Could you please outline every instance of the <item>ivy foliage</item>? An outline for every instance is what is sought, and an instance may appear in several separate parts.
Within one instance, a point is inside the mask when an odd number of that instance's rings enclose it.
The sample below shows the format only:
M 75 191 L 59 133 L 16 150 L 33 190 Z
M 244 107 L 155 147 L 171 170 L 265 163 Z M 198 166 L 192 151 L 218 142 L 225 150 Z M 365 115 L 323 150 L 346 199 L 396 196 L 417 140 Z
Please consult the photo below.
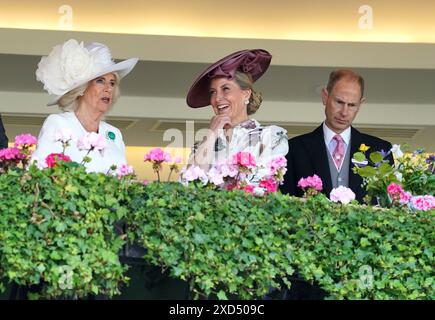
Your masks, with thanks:
M 295 246 L 293 262 L 302 276 L 309 281 L 316 281 L 327 293 L 329 299 L 435 299 L 434 261 L 433 257 L 435 244 L 434 221 L 435 210 L 413 214 L 403 210 L 355 205 L 344 205 L 331 203 L 325 196 L 319 195 L 306 201 L 305 205 L 301 207 L 303 214 L 299 216 L 290 241 Z
M 292 208 L 279 206 L 278 202 L 268 200 L 273 198 L 256 198 L 241 191 L 223 192 L 208 188 L 185 187 L 180 184 L 162 184 L 152 183 L 145 188 L 145 196 L 136 201 L 130 217 L 129 238 L 136 238 L 148 250 L 146 257 L 150 262 L 170 271 L 171 276 L 189 281 L 193 298 L 214 297 L 225 299 L 236 295 L 244 299 L 264 296 L 269 290 L 271 286 L 278 287 L 278 279 L 285 278 L 293 273 L 287 252 L 290 248 L 288 241 L 290 226 L 287 217 Z
M 193 298 L 216 297 L 223 299 L 237 297 L 244 299 L 263 298 L 270 289 L 280 286 L 277 279 L 287 279 L 295 270 L 308 281 L 317 283 L 326 291 L 329 299 L 435 299 L 435 285 L 433 271 L 433 257 L 435 240 L 434 227 L 434 211 L 413 214 L 396 209 L 385 209 L 356 205 L 344 205 L 332 203 L 323 194 L 305 200 L 274 193 L 264 198 L 256 198 L 239 191 L 218 191 L 205 187 L 184 187 L 178 184 L 152 184 L 143 188 L 135 199 L 130 218 L 130 238 L 136 238 L 148 251 L 146 257 L 152 263 L 168 270 L 172 276 L 189 281 Z
M 132 243 L 139 244 L 148 249 L 145 258 L 150 264 L 161 267 L 162 271 L 189 283 L 192 298 L 247 299 L 263 298 L 274 288 L 290 284 L 289 277 L 296 272 L 309 282 L 317 282 L 330 299 L 435 299 L 435 281 L 433 272 L 435 239 L 434 211 L 411 213 L 397 208 L 385 209 L 375 207 L 332 203 L 323 194 L 303 200 L 278 193 L 259 198 L 240 191 L 219 191 L 212 188 L 193 185 L 186 186 L 176 183 L 152 183 L 146 186 L 102 174 L 88 173 L 78 164 L 61 162 L 53 168 L 40 170 L 33 166 L 27 171 L 13 169 L 0 176 L 0 276 L 3 282 L 14 282 L 22 286 L 40 285 L 41 289 L 33 294 L 32 298 L 81 298 L 91 294 L 102 294 L 110 297 L 120 293 L 120 286 L 127 282 L 126 267 L 119 262 L 118 254 L 124 243 L 124 235 L 116 233 L 113 225 L 122 219 L 128 226 L 128 237 Z
M 37 285 L 41 287 L 29 298 L 81 298 L 91 294 L 95 295 L 100 294 L 111 296 L 118 294 L 120 285 L 128 280 L 124 275 L 127 267 L 120 264 L 118 253 L 124 242 L 114 229 L 114 223 L 126 215 L 126 182 L 104 174 L 86 173 L 85 168 L 75 163 L 60 162 L 54 168 L 41 170 L 32 165 L 27 172 L 16 169 L 0 176 L 0 275 L 4 282 L 13 282 L 26 287 Z

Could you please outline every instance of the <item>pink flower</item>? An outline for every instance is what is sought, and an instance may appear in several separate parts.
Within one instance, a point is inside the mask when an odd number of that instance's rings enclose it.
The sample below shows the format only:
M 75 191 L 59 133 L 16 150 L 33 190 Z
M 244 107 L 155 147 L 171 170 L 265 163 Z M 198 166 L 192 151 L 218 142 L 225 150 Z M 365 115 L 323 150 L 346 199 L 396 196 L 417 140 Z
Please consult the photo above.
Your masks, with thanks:
M 239 173 L 237 165 L 231 164 L 224 161 L 225 162 L 220 162 L 215 165 L 215 167 L 217 170 L 222 176 L 224 178 L 226 177 L 235 178 Z
M 270 179 L 260 181 L 259 186 L 260 187 L 265 189 L 266 193 L 268 193 L 277 192 L 278 188 L 278 186 L 276 182 L 273 179 L 269 178 Z
M 105 138 L 101 135 L 94 132 L 90 132 L 83 136 L 78 140 L 77 145 L 78 149 L 83 150 L 90 150 L 88 151 L 94 150 L 103 151 L 106 146 L 106 142 Z
M 56 131 L 54 135 L 54 139 L 55 141 L 59 141 L 63 143 L 67 143 L 69 141 L 73 139 L 73 135 L 72 131 L 68 128 L 62 128 L 64 129 L 56 130 Z
M 330 196 L 331 201 L 336 202 L 340 202 L 344 204 L 348 204 L 349 203 L 353 200 L 355 199 L 355 193 L 349 188 L 342 186 L 338 186 L 340 187 L 335 188 L 331 191 Z
M 14 147 L 28 147 L 35 146 L 37 143 L 37 138 L 30 134 L 22 134 L 15 137 L 15 142 Z
M 154 148 L 144 156 L 144 161 L 147 162 L 147 161 L 154 162 L 160 162 L 158 163 L 165 162 L 169 162 L 171 161 L 171 157 L 169 153 L 165 152 L 160 148 Z
M 224 184 L 224 181 L 222 173 L 221 173 L 217 167 L 212 167 L 207 173 L 207 174 L 209 181 L 210 182 L 217 186 L 220 186 Z
M 150 183 L 147 179 L 144 179 L 142 182 L 142 184 L 146 186 L 147 185 Z
M 285 157 L 281 155 L 279 155 L 270 162 L 269 166 L 272 174 L 276 174 L 278 170 L 282 169 L 286 169 L 287 163 L 287 161 Z
M 243 189 L 244 191 L 250 194 L 254 194 L 254 186 L 250 185 L 246 185 Z
M 186 167 L 182 169 L 181 174 L 181 179 L 184 184 L 195 181 L 200 180 L 205 186 L 208 182 L 208 178 L 206 174 L 200 167 L 191 165 L 187 169 Z
M 282 184 L 284 180 L 284 176 L 287 170 L 287 161 L 285 157 L 281 155 L 279 155 L 270 162 L 268 166 L 270 170 L 270 176 L 274 178 L 274 179 L 278 184 Z
M 435 209 L 435 197 L 430 195 L 426 195 L 422 196 L 416 196 L 411 198 L 411 206 L 417 210 L 426 211 L 433 209 Z
M 233 164 L 248 168 L 251 167 L 255 167 L 256 165 L 255 157 L 250 153 L 248 152 L 239 152 L 233 156 L 233 159 L 232 164 Z
M 49 168 L 52 168 L 57 165 L 58 161 L 62 161 L 69 162 L 71 161 L 71 158 L 68 156 L 60 153 L 51 153 L 46 157 L 45 162 Z
M 401 185 L 395 183 L 391 183 L 387 188 L 387 192 L 389 195 L 392 201 L 393 205 L 400 203 L 401 205 L 405 205 L 408 204 L 412 197 L 412 194 L 404 191 Z
M 401 185 L 395 183 L 391 183 L 387 188 L 387 191 L 390 196 L 394 197 L 395 195 L 399 195 L 404 192 L 403 187 L 402 189 Z
M 134 170 L 132 166 L 125 164 L 123 164 L 117 169 L 116 173 L 119 179 L 120 178 L 134 173 Z
M 317 175 L 313 175 L 306 178 L 301 178 L 299 181 L 297 186 L 303 189 L 307 188 L 311 188 L 317 190 L 317 191 L 321 191 L 323 187 L 322 180 Z
M 409 192 L 404 192 L 400 193 L 400 204 L 405 205 L 409 203 L 412 197 L 412 194 Z
M 24 158 L 25 157 L 18 148 L 14 147 L 10 148 L 0 149 L 0 160 L 5 161 L 18 161 Z

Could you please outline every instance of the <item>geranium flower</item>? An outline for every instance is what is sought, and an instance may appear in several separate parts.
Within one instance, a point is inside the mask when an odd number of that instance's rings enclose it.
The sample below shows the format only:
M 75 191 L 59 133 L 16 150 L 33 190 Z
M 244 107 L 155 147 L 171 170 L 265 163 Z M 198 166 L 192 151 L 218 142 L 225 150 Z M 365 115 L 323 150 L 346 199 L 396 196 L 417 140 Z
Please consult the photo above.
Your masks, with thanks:
M 144 156 L 144 161 L 147 162 L 147 161 L 154 162 L 160 162 L 158 163 L 165 162 L 169 162 L 171 161 L 171 157 L 169 153 L 165 152 L 160 148 L 154 148 Z
M 14 147 L 10 148 L 0 149 L 0 160 L 7 161 L 11 161 L 9 160 L 16 161 L 20 160 L 24 157 L 23 156 L 18 148 Z
M 37 138 L 30 134 L 22 134 L 15 137 L 15 142 L 14 147 L 19 148 L 26 148 L 34 146 L 37 144 Z
M 56 131 L 54 135 L 54 140 L 57 141 L 64 143 L 66 143 L 72 140 L 73 138 L 73 132 L 68 128 L 63 128 L 61 129 Z
M 256 163 L 255 158 L 251 153 L 247 152 L 239 152 L 233 156 L 233 164 L 248 168 L 251 168 L 256 166 Z
M 339 186 L 339 187 L 333 189 L 330 194 L 330 200 L 334 202 L 340 202 L 344 204 L 348 204 L 349 203 L 355 199 L 355 193 L 349 188 L 343 186 Z
M 181 179 L 183 184 L 187 184 L 187 183 L 195 181 L 201 181 L 203 185 L 206 185 L 209 181 L 206 173 L 200 167 L 191 165 L 187 169 L 186 167 L 182 169 L 181 174 Z
M 400 193 L 400 198 L 399 200 L 400 204 L 405 205 L 409 203 L 412 198 L 412 194 L 409 192 L 404 192 Z
M 264 180 L 260 181 L 259 186 L 260 187 L 265 189 L 266 193 L 270 193 L 277 192 L 278 188 L 278 186 L 276 182 L 272 179 L 266 179 L 268 180 Z
M 116 174 L 118 177 L 119 178 L 129 175 L 134 173 L 134 171 L 133 167 L 127 164 L 123 164 L 117 169 Z
M 105 138 L 101 135 L 94 132 L 90 132 L 83 136 L 78 140 L 77 145 L 78 149 L 82 150 L 86 150 L 90 151 L 94 150 L 103 151 L 106 146 L 106 142 Z
M 57 165 L 58 162 L 61 161 L 70 162 L 71 160 L 72 159 L 68 156 L 60 153 L 51 153 L 46 157 L 45 162 L 49 168 L 52 168 Z
M 254 194 L 254 186 L 250 185 L 246 185 L 243 189 L 246 193 L 253 194 Z
M 287 161 L 285 157 L 280 155 L 275 158 L 269 163 L 270 172 L 270 176 L 274 177 L 274 178 L 277 183 L 282 183 L 284 179 L 284 176 L 287 170 Z
M 404 192 L 404 191 L 401 185 L 395 183 L 391 183 L 387 188 L 387 192 L 388 192 L 390 196 L 400 195 L 400 193 Z
M 297 186 L 303 189 L 310 188 L 315 189 L 313 190 L 321 191 L 323 187 L 323 184 L 321 178 L 316 175 L 315 175 L 305 178 L 301 178 L 299 181 Z
M 414 209 L 422 211 L 427 211 L 433 209 L 435 209 L 435 197 L 430 195 L 425 195 L 423 196 L 416 196 L 411 198 L 411 205 Z
M 219 171 L 217 167 L 212 167 L 207 173 L 208 178 L 209 182 L 217 186 L 221 186 L 223 185 L 225 181 L 224 181 L 222 173 Z

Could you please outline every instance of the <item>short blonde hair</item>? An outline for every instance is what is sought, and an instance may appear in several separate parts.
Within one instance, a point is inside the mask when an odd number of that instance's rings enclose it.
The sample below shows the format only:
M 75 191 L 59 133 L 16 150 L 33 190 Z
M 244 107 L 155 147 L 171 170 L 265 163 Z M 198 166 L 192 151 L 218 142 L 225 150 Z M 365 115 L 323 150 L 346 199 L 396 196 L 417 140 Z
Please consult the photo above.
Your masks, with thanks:
M 253 84 L 252 77 L 248 74 L 238 71 L 236 71 L 235 76 L 235 80 L 242 90 L 246 90 L 250 89 L 251 91 L 251 95 L 249 99 L 249 103 L 247 105 L 247 114 L 250 115 L 254 114 L 259 108 L 263 100 L 262 95 L 260 92 L 256 92 L 253 88 Z
M 68 92 L 61 97 L 57 103 L 60 109 L 64 111 L 75 111 L 78 106 L 78 102 L 79 98 L 83 95 L 88 86 L 90 82 L 89 82 L 78 87 Z M 113 72 L 115 79 L 115 85 L 113 89 L 112 102 L 113 100 L 111 107 L 115 104 L 120 95 L 120 87 L 119 89 L 120 80 L 119 73 Z M 94 81 L 96 79 L 90 80 Z

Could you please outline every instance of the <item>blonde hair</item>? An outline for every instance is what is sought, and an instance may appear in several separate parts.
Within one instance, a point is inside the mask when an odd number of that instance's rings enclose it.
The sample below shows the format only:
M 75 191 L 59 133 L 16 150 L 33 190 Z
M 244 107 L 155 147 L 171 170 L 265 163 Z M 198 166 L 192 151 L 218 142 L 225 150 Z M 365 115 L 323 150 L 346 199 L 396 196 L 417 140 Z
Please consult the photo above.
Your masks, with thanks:
M 247 105 L 247 114 L 250 115 L 254 114 L 259 108 L 262 102 L 263 98 L 261 93 L 254 90 L 253 88 L 253 84 L 252 77 L 248 74 L 238 71 L 236 71 L 235 76 L 235 80 L 242 90 L 246 90 L 250 89 L 251 90 L 251 94 L 249 99 L 249 103 Z
M 68 92 L 61 97 L 57 103 L 60 109 L 64 111 L 76 111 L 78 106 L 78 102 L 79 98 L 83 95 L 87 88 L 90 82 L 90 81 Z M 113 101 L 111 107 L 115 104 L 120 95 L 120 87 L 119 89 L 120 80 L 119 73 L 113 72 L 115 79 L 115 85 L 113 89 L 112 100 Z M 92 81 L 97 78 L 90 80 Z

